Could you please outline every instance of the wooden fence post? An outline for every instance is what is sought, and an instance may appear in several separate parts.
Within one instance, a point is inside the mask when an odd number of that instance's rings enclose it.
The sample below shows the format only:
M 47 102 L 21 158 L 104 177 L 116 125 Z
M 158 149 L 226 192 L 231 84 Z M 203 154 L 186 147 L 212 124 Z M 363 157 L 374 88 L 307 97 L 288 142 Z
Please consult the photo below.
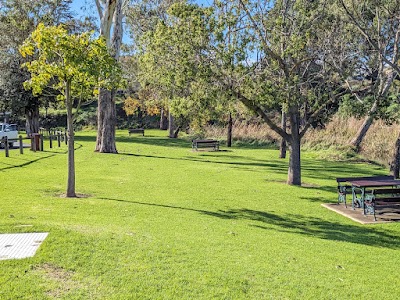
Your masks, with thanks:
M 49 142 L 50 150 L 52 147 L 52 136 L 53 135 L 49 134 Z
M 61 137 L 60 132 L 57 132 L 57 135 L 58 147 L 62 146 L 61 145 Z
M 40 140 L 39 145 L 40 151 L 44 151 L 44 138 L 43 134 L 40 134 L 39 137 Z
M 6 135 L 4 138 L 5 155 L 7 157 L 9 157 L 9 149 L 8 138 Z
M 23 154 L 23 144 L 22 135 L 19 135 L 19 144 L 20 154 Z
M 31 151 L 35 151 L 34 148 L 34 142 L 33 135 L 31 134 L 28 136 L 30 137 L 31 145 L 30 149 Z
M 67 144 L 67 131 L 65 131 L 64 135 L 64 139 L 66 146 Z

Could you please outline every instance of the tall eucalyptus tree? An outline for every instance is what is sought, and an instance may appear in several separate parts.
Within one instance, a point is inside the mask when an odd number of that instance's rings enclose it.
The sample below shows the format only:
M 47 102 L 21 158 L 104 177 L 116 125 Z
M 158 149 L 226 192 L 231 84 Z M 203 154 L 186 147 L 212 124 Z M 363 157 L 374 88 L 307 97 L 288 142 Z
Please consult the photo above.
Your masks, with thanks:
M 100 34 L 105 38 L 109 51 L 116 61 L 119 59 L 123 35 L 123 16 L 124 18 L 123 7 L 128 1 L 123 0 L 95 0 L 96 5 L 100 21 Z M 115 95 L 115 91 L 109 91 L 104 89 L 100 89 L 98 100 L 97 131 L 97 135 L 95 151 L 107 153 L 117 153 L 115 138 L 116 114 Z

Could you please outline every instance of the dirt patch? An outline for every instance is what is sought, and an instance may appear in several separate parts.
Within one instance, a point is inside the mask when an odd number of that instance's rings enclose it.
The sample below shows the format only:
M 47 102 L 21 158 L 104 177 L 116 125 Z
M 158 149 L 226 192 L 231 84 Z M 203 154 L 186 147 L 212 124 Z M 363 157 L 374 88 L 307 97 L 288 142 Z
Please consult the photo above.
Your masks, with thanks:
M 90 194 L 76 193 L 76 197 L 74 198 L 89 198 L 93 196 Z M 55 196 L 61 198 L 67 198 L 66 193 L 56 193 Z
M 45 264 L 39 266 L 34 269 L 37 271 L 45 274 L 47 278 L 58 281 L 63 281 L 63 282 L 70 279 L 74 273 L 73 271 L 66 270 L 60 267 L 45 263 Z
M 53 298 L 59 298 L 66 295 L 73 290 L 81 288 L 81 284 L 73 279 L 74 271 L 66 270 L 60 267 L 50 264 L 45 263 L 41 265 L 34 268 L 34 272 L 41 276 L 47 281 L 52 282 L 47 286 L 49 287 L 45 294 Z
M 301 186 L 305 188 L 318 188 L 321 186 L 316 184 L 310 183 L 302 183 Z
M 384 210 L 380 211 L 380 213 L 376 215 L 376 221 L 374 221 L 373 215 L 363 215 L 362 209 L 358 208 L 352 209 L 351 205 L 347 205 L 347 209 L 344 204 L 331 203 L 329 204 L 320 204 L 326 208 L 342 215 L 356 222 L 363 224 L 374 224 L 394 222 L 400 222 L 400 211 Z

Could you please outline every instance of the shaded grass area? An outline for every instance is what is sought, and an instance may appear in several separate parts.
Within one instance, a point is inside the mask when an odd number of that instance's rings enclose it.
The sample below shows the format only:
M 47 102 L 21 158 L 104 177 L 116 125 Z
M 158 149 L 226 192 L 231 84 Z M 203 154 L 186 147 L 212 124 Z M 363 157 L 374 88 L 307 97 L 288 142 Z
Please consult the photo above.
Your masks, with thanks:
M 15 261 L 0 261 L 0 299 L 264 299 L 391 299 L 399 293 L 398 267 L 399 263 L 400 227 L 399 223 L 368 225 L 360 225 L 323 208 L 319 204 L 336 201 L 336 177 L 386 174 L 387 170 L 371 165 L 319 160 L 314 152 L 303 153 L 303 187 L 286 186 L 287 160 L 278 159 L 278 150 L 258 148 L 235 148 L 219 152 L 192 152 L 190 141 L 164 138 L 165 132 L 151 131 L 145 136 L 127 136 L 127 131 L 118 131 L 118 155 L 93 153 L 95 139 L 94 132 L 78 132 L 76 156 L 77 168 L 77 191 L 91 197 L 71 199 L 58 197 L 66 188 L 66 147 L 21 155 L 13 151 L 10 158 L 0 157 L 1 206 L 0 211 L 0 233 L 49 231 L 49 235 L 34 258 Z M 383 278 L 391 285 L 375 285 Z

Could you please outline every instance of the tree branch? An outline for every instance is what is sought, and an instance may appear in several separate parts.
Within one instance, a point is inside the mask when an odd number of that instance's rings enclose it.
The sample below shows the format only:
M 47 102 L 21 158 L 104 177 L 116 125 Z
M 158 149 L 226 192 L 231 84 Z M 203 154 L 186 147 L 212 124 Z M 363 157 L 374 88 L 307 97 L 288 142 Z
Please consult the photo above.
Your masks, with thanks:
M 376 42 L 374 42 L 367 32 L 367 30 L 361 26 L 354 16 L 349 10 L 345 4 L 343 0 L 339 0 L 340 3 L 344 9 L 347 15 L 351 20 L 353 23 L 361 33 L 367 40 L 370 45 L 377 51 L 383 60 L 399 74 L 400 74 L 400 67 L 391 61 L 383 55 L 382 50 Z
M 96 5 L 98 12 L 100 20 L 103 18 L 103 11 L 100 1 L 103 3 L 104 6 L 104 1 L 99 0 L 95 0 Z
M 232 90 L 236 95 L 239 100 L 248 108 L 254 112 L 264 120 L 270 128 L 278 134 L 288 142 L 292 141 L 291 140 L 291 136 L 287 133 L 281 128 L 273 122 L 261 108 L 255 104 L 249 99 L 243 95 L 240 91 L 237 91 L 232 88 L 231 88 Z M 226 86 L 226 88 L 230 88 L 230 87 Z
M 289 72 L 287 67 L 283 59 L 271 49 L 265 39 L 265 38 L 256 22 L 252 16 L 250 12 L 244 3 L 243 0 L 239 0 L 239 1 L 247 15 L 250 20 L 260 39 L 262 43 L 265 52 L 278 62 L 287 77 L 289 76 Z

